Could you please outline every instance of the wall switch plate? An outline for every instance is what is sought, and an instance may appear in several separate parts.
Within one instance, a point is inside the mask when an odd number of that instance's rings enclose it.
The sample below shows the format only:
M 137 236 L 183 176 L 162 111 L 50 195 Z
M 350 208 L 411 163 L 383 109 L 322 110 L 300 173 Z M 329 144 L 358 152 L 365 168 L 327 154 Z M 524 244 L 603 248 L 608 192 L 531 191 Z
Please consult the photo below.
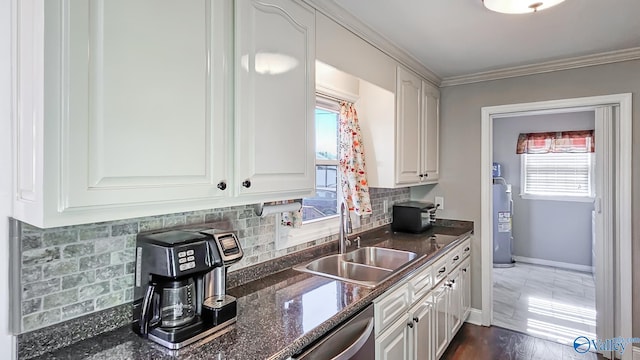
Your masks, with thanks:
M 435 204 L 437 207 L 437 209 L 442 210 L 444 209 L 444 198 L 440 196 L 436 196 L 435 199 Z
M 388 213 L 388 207 L 389 205 L 388 200 L 383 200 L 383 213 Z

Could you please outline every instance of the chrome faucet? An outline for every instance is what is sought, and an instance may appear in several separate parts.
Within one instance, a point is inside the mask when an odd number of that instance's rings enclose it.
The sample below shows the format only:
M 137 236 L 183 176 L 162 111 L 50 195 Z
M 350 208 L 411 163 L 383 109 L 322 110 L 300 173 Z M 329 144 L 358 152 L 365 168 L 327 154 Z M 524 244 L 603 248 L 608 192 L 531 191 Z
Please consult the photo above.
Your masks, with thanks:
M 346 248 L 351 245 L 351 241 L 348 238 L 348 234 L 351 234 L 353 230 L 352 223 L 349 210 L 346 206 L 345 202 L 342 202 L 340 208 L 340 220 L 339 243 L 339 250 L 340 254 L 344 254 L 346 252 Z M 355 239 L 358 249 L 360 246 L 360 238 L 359 236 Z M 344 218 L 346 214 L 346 219 Z
M 350 217 L 348 208 L 346 207 L 345 202 L 342 202 L 340 208 L 340 217 L 339 246 L 339 250 L 340 254 L 344 254 L 346 251 L 346 247 L 350 245 L 350 242 L 348 238 L 348 234 L 352 232 L 352 225 Z M 346 212 L 346 220 L 345 217 L 345 210 Z

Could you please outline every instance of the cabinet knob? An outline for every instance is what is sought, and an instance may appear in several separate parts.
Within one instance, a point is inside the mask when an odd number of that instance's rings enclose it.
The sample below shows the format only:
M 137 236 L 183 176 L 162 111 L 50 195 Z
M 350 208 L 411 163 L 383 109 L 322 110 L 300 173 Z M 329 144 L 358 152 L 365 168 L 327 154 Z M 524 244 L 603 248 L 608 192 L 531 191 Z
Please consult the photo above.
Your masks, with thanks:
M 242 186 L 246 188 L 250 188 L 251 186 L 251 182 L 250 180 L 246 180 L 242 182 Z
M 465 268 L 462 269 L 463 272 L 467 272 L 467 269 Z
M 419 321 L 419 318 L 417 317 L 413 317 L 413 321 L 416 323 L 420 322 Z
M 408 324 L 407 322 L 407 326 L 410 328 L 413 328 L 414 326 L 413 322 L 409 322 Z
M 222 181 L 217 184 L 217 188 L 224 191 L 227 187 L 227 186 L 226 182 Z
M 451 279 L 453 280 L 450 280 L 450 284 L 455 284 L 455 279 Z
M 422 175 L 425 177 L 428 177 L 428 173 L 426 173 Z

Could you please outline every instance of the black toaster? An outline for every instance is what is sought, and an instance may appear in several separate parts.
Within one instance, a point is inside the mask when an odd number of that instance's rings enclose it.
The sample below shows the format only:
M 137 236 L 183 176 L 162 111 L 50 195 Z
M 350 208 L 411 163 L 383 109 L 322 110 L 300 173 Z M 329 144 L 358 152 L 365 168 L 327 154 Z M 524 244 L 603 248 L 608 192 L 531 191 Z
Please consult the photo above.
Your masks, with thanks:
M 408 201 L 410 202 L 398 203 L 393 205 L 392 223 L 391 226 L 393 232 L 421 233 L 430 228 L 435 221 L 435 216 L 436 206 L 430 202 Z

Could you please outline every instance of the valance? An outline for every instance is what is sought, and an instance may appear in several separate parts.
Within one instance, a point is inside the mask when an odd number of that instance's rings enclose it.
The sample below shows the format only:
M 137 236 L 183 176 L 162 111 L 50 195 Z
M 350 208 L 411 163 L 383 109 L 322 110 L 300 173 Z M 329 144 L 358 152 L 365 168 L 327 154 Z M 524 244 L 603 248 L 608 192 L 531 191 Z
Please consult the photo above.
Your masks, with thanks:
M 521 154 L 562 153 L 576 153 L 595 152 L 595 145 L 594 130 L 583 130 L 579 131 L 550 132 L 532 133 L 521 133 L 518 138 L 516 153 Z

